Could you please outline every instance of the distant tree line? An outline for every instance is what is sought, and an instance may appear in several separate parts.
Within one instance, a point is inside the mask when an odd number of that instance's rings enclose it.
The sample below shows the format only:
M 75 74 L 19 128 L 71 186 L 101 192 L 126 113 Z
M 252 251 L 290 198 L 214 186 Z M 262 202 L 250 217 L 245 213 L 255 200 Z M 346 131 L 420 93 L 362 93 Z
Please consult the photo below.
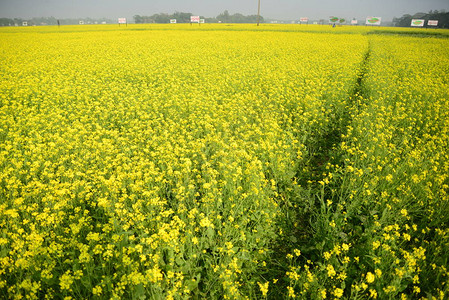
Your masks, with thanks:
M 19 18 L 9 19 L 11 18 L 0 18 L 0 26 L 15 26 L 13 25 L 18 24 L 22 25 L 22 24 L 24 20 Z
M 161 13 L 148 16 L 135 15 L 134 18 L 135 23 L 169 23 L 171 19 L 176 19 L 178 23 L 190 23 L 190 18 L 193 14 L 192 13 L 176 12 L 172 14 Z M 226 10 L 214 18 L 206 18 L 200 15 L 200 18 L 205 19 L 205 22 L 210 23 L 216 23 L 220 22 L 225 23 L 257 23 L 257 15 L 252 15 L 246 16 L 239 13 L 231 14 Z M 260 17 L 260 22 L 263 23 L 264 21 L 263 17 Z
M 103 18 L 101 19 L 84 18 L 72 19 L 57 19 L 54 17 L 41 17 L 39 18 L 26 19 L 18 18 L 0 18 L 0 26 L 22 26 L 23 22 L 27 22 L 27 25 L 29 26 L 52 25 L 57 25 L 59 20 L 60 25 L 72 25 L 79 24 L 79 21 L 83 21 L 86 24 L 100 24 L 104 22 L 109 23 L 118 23 L 112 20 Z
M 216 19 L 224 23 L 257 23 L 258 16 L 256 15 L 250 15 L 246 16 L 239 13 L 236 13 L 232 15 L 231 16 L 227 10 L 225 10 L 225 11 L 217 16 Z M 263 17 L 261 16 L 260 18 L 260 22 L 263 23 L 264 21 Z
M 411 20 L 414 19 L 424 19 L 425 21 L 426 27 L 427 25 L 427 21 L 430 20 L 438 20 L 438 26 L 432 26 L 430 27 L 445 28 L 449 28 L 449 13 L 444 10 L 439 11 L 437 10 L 432 11 L 432 10 L 427 13 L 417 13 L 413 15 L 408 14 L 404 14 L 402 17 L 393 19 L 393 24 L 394 22 L 395 26 L 402 27 L 411 27 Z
M 171 18 L 172 19 L 176 19 L 178 24 L 179 23 L 188 23 L 190 22 L 190 18 L 193 14 L 192 13 L 176 12 L 172 14 L 170 14 L 162 13 L 149 16 L 144 16 L 136 15 L 134 16 L 134 20 L 136 24 L 143 23 L 169 23 Z M 203 18 L 205 17 L 200 17 Z

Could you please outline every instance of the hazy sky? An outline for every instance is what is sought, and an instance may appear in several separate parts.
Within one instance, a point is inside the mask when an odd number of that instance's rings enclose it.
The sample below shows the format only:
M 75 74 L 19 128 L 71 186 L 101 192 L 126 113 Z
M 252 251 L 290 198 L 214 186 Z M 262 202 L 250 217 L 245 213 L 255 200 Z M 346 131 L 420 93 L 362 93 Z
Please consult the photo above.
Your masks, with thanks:
M 176 11 L 187 12 L 213 18 L 226 9 L 232 14 L 238 12 L 246 15 L 257 14 L 257 0 L 0 0 L 0 17 L 20 17 L 24 18 L 53 16 L 57 18 L 72 18 L 85 17 L 114 19 L 118 17 L 126 17 L 131 19 L 135 15 L 151 15 L 157 13 L 172 13 Z M 291 20 L 307 17 L 314 19 L 326 18 L 330 16 L 336 16 L 348 18 L 364 18 L 368 16 L 376 16 L 381 17 L 385 20 L 391 20 L 394 16 L 399 17 L 406 13 L 425 12 L 436 9 L 449 11 L 449 0 L 308 0 L 261 0 L 261 15 L 267 18 Z

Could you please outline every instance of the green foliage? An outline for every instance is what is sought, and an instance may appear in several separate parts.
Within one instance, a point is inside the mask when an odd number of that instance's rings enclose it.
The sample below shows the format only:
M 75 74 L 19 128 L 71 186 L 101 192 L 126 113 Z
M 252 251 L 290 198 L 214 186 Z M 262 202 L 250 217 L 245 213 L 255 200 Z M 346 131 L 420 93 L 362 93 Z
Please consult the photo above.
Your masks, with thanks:
M 250 15 L 246 16 L 239 13 L 236 13 L 232 15 L 226 10 L 223 13 L 219 14 L 216 18 L 217 20 L 222 22 L 223 23 L 257 23 L 258 17 L 257 15 Z M 260 23 L 263 23 L 264 21 L 263 17 L 261 15 L 260 19 Z
M 190 23 L 190 18 L 193 14 L 192 13 L 176 12 L 172 14 L 161 13 L 159 14 L 155 14 L 151 16 L 145 16 L 135 15 L 134 18 L 136 24 L 147 23 L 169 23 L 170 19 L 176 19 L 178 24 L 179 23 Z
M 438 26 L 428 26 L 430 28 L 449 28 L 449 12 L 439 12 L 437 10 L 433 11 L 429 11 L 429 13 L 418 13 L 413 15 L 407 14 L 405 14 L 401 17 L 392 19 L 394 24 L 395 22 L 395 26 L 402 27 L 411 27 L 411 20 L 414 19 L 424 19 L 425 21 L 426 26 L 427 28 L 427 21 L 430 20 L 438 20 Z

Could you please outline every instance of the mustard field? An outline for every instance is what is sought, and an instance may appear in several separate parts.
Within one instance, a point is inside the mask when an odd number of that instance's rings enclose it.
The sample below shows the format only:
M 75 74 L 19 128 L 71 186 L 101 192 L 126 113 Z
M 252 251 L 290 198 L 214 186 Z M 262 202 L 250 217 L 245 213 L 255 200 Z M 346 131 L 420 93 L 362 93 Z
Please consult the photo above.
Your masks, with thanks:
M 449 30 L 306 25 L 269 25 L 197 24 L 143 25 L 139 24 L 12 28 L 0 29 L 0 299 L 445 299 L 449 298 Z

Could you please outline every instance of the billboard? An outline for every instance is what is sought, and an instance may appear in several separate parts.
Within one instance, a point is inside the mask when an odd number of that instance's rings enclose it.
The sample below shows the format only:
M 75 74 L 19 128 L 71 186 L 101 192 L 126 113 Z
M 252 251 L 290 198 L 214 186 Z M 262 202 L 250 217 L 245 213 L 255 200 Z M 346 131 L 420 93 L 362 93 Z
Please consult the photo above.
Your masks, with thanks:
M 438 20 L 428 20 L 428 21 L 427 25 L 430 26 L 438 26 Z
M 358 20 L 353 19 L 352 21 L 351 19 L 351 24 L 353 25 L 357 25 L 358 24 Z
M 330 23 L 334 23 L 339 21 L 339 18 L 337 17 L 330 17 L 329 21 Z
M 425 23 L 425 20 L 421 19 L 412 19 L 411 22 L 411 26 L 416 27 L 423 27 Z
M 170 23 L 172 24 L 176 24 L 177 22 L 177 20 L 175 19 L 170 19 Z
M 366 20 L 366 25 L 380 25 L 381 23 L 381 17 L 367 17 Z
M 191 16 L 190 18 L 190 22 L 193 23 L 199 23 L 200 21 L 200 17 L 198 16 Z
M 300 22 L 303 23 L 308 23 L 308 18 L 306 17 L 302 17 L 301 19 L 300 17 Z
M 205 23 L 205 19 L 201 19 L 200 18 L 199 23 Z
M 118 23 L 121 24 L 127 24 L 126 18 L 118 18 Z

